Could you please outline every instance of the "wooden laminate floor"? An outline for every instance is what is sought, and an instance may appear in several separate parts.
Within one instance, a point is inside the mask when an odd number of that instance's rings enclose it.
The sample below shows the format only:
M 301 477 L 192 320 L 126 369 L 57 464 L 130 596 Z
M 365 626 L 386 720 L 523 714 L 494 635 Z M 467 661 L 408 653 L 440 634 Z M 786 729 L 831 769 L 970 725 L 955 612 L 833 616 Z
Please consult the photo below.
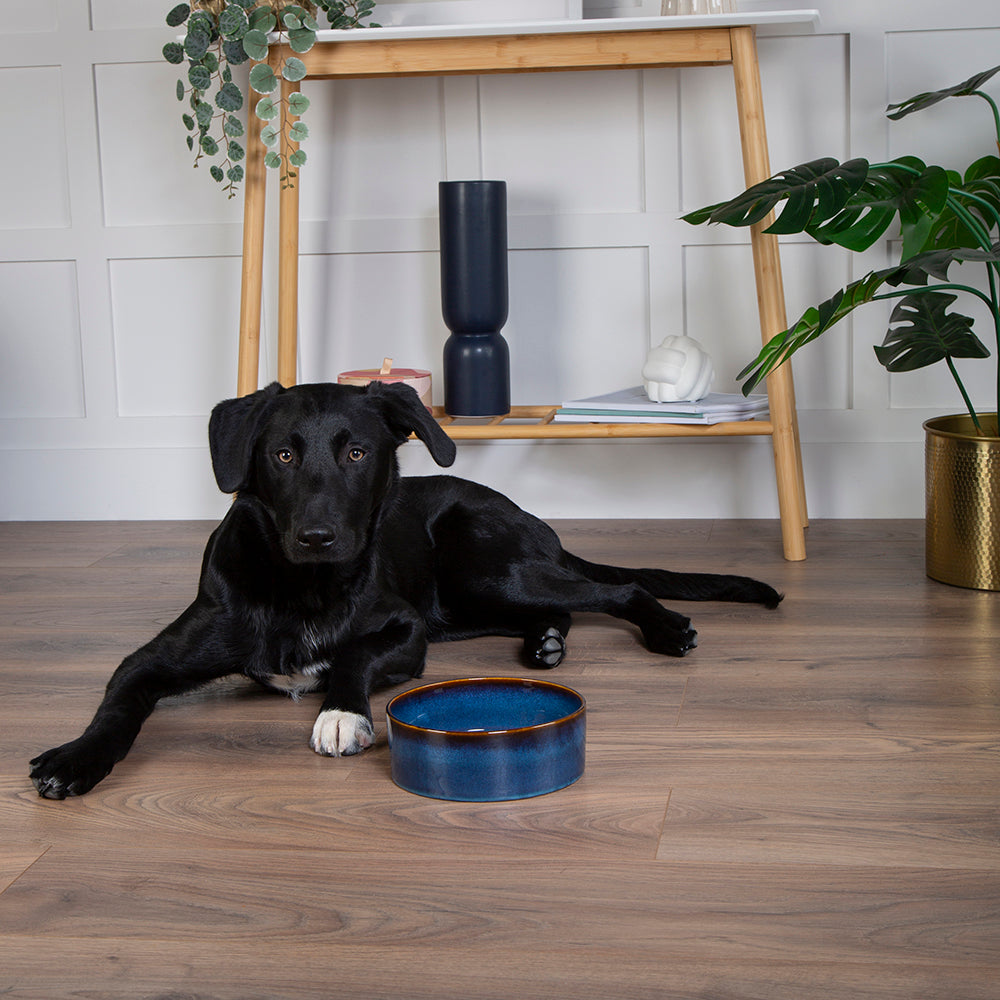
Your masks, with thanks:
M 377 698 L 378 743 L 351 760 L 320 759 L 306 745 L 318 699 L 289 700 L 234 680 L 158 707 L 130 755 L 91 795 L 63 802 L 40 801 L 27 778 L 28 757 L 80 733 L 117 661 L 178 614 L 193 594 L 207 523 L 0 524 L 0 996 L 37 1000 L 127 998 L 250 1000 L 498 998 L 769 1000 L 968 1000 L 1000 997 L 1000 595 L 949 588 L 924 577 L 921 522 L 819 522 L 808 530 L 809 560 L 785 563 L 775 522 L 646 521 L 557 524 L 569 549 L 601 561 L 756 574 L 788 595 L 778 612 L 720 604 L 674 605 L 694 616 L 702 644 L 682 661 L 647 654 L 630 626 L 594 615 L 577 619 L 567 661 L 552 675 L 588 699 L 587 771 L 578 784 L 552 795 L 504 804 L 457 804 L 416 797 L 392 785 L 382 712 L 389 692 Z M 432 647 L 425 679 L 519 673 L 515 640 L 496 638 Z

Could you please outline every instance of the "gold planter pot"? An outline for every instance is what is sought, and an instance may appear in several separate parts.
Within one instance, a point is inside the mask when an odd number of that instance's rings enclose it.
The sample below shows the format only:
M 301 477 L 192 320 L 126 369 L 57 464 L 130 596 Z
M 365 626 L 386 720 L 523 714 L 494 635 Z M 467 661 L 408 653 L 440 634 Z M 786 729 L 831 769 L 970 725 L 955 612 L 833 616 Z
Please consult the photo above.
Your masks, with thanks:
M 1000 438 L 997 434 L 997 414 L 980 414 L 980 422 L 992 436 L 976 436 L 970 415 L 956 415 L 940 417 L 925 422 L 926 530 L 926 572 L 934 580 L 962 587 L 995 591 L 1000 590 Z

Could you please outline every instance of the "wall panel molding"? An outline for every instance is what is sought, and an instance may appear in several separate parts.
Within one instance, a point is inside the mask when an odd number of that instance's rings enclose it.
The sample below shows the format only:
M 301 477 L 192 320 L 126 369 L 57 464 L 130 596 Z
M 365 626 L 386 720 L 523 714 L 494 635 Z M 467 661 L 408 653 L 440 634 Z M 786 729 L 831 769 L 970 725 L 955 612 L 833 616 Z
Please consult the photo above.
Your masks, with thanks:
M 637 383 L 644 351 L 670 333 L 686 332 L 712 344 L 723 389 L 759 345 L 747 233 L 685 225 L 682 212 L 736 193 L 742 185 L 731 72 L 726 67 L 306 84 L 314 101 L 302 184 L 301 375 L 332 379 L 341 368 L 379 364 L 385 352 L 438 373 L 444 337 L 437 284 L 437 181 L 499 175 L 510 184 L 511 316 L 516 401 L 548 401 Z M 0 210 L 0 445 L 28 474 L 0 482 L 0 517 L 214 517 L 227 506 L 210 479 L 204 421 L 213 402 L 234 392 L 242 204 L 226 201 L 203 167 L 192 171 L 173 87 L 177 72 L 159 52 L 170 37 L 163 0 L 46 0 L 28 6 L 1 0 L 0 79 L 8 96 L 30 91 L 38 103 L 29 122 L 9 99 L 0 122 L 30 154 L 0 164 L 0 182 L 8 196 Z M 760 38 L 771 164 L 776 170 L 820 155 L 884 157 L 906 152 L 966 162 L 976 155 L 975 110 L 956 105 L 888 127 L 884 103 L 953 82 L 993 63 L 1000 33 L 995 0 L 968 0 L 945 8 L 931 1 L 816 0 L 822 19 L 818 33 Z M 946 371 L 888 377 L 872 357 L 886 318 L 876 306 L 801 354 L 796 369 L 810 507 L 816 517 L 922 516 L 920 421 L 955 406 Z M 462 445 L 455 471 L 508 492 L 544 516 L 776 516 L 768 443 L 679 441 L 612 444 L 494 442 Z M 789 317 L 890 256 L 889 243 L 858 257 L 790 236 L 781 242 Z M 267 246 L 261 382 L 274 377 L 275 253 Z M 650 14 L 653 0 L 585 0 L 590 15 Z M 405 447 L 405 468 L 433 472 L 423 448 Z M 972 391 L 988 398 L 989 367 L 970 365 Z M 277 182 L 271 178 L 267 225 L 276 234 Z M 740 0 L 757 6 L 802 6 L 789 0 Z

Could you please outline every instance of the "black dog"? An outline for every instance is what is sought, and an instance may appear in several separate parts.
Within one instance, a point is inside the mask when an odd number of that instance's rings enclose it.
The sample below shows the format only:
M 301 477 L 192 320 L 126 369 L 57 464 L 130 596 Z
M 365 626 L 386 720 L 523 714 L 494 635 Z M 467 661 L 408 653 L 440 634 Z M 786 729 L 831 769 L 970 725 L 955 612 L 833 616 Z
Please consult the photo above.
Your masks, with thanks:
M 441 467 L 452 464 L 457 450 L 409 387 L 398 385 L 306 385 L 286 390 L 276 384 L 250 395 L 218 404 L 208 427 L 213 465 L 220 489 L 238 494 L 231 509 L 207 543 L 196 601 L 155 639 L 125 659 L 113 675 L 93 720 L 80 737 L 31 761 L 31 777 L 41 796 L 59 799 L 88 792 L 125 756 L 159 698 L 185 692 L 216 678 L 239 673 L 292 695 L 322 688 L 325 697 L 310 740 L 315 752 L 335 756 L 359 753 L 374 741 L 369 695 L 376 688 L 422 675 L 427 642 L 493 634 L 523 637 L 526 657 L 533 666 L 552 667 L 563 659 L 571 612 L 604 612 L 636 624 L 650 651 L 680 656 L 697 644 L 688 618 L 661 607 L 656 598 L 756 602 L 774 608 L 781 598 L 770 586 L 745 577 L 618 568 L 590 563 L 565 552 L 552 529 L 489 488 L 449 476 L 399 478 L 395 449 L 415 432 Z

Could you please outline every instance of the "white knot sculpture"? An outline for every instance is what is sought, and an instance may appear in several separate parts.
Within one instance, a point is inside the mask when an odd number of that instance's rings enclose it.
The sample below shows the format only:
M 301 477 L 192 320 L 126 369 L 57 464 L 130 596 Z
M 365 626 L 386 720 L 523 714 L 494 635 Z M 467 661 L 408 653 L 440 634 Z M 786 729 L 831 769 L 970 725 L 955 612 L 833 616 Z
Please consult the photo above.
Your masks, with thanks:
M 650 351 L 642 371 L 644 387 L 650 400 L 656 402 L 695 401 L 704 397 L 709 393 L 714 373 L 710 356 L 696 340 L 686 336 L 667 336 L 659 346 Z

